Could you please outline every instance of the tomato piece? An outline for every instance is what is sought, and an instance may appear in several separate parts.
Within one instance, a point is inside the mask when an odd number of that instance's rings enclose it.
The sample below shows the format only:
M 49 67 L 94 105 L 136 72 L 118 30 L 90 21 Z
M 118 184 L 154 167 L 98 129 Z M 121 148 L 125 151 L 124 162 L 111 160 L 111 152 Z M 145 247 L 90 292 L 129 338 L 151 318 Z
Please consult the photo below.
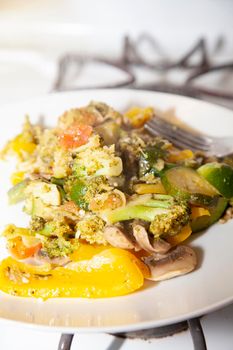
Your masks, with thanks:
M 73 148 L 75 148 L 81 146 L 87 143 L 89 138 L 93 131 L 93 128 L 89 125 L 78 123 L 73 123 L 71 127 L 67 128 L 60 136 L 60 145 L 68 149 Z
M 22 260 L 33 256 L 42 246 L 42 244 L 40 243 L 38 243 L 35 245 L 28 247 L 24 244 L 21 237 L 19 236 L 10 240 L 9 243 L 10 243 L 9 248 L 10 253 L 16 258 Z

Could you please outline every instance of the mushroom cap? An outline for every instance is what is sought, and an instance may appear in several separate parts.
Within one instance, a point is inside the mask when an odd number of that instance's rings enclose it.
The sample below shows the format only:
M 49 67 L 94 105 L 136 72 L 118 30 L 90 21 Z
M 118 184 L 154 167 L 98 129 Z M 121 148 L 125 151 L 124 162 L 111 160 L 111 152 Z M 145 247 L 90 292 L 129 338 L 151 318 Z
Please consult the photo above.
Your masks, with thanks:
M 137 244 L 124 229 L 123 227 L 115 226 L 117 225 L 113 225 L 111 226 L 107 226 L 104 231 L 104 237 L 108 243 L 115 247 L 125 249 L 131 249 L 140 250 L 140 249 Z
M 140 247 L 148 252 L 153 253 L 163 254 L 168 252 L 171 247 L 171 245 L 167 242 L 161 239 L 154 239 L 151 243 L 149 236 L 149 235 L 145 227 L 140 224 L 136 223 L 134 224 L 133 225 L 133 234 L 137 242 Z
M 197 263 L 197 257 L 195 251 L 191 248 L 187 246 L 180 245 L 170 251 L 159 259 L 158 255 L 146 257 L 143 260 L 148 267 L 149 267 L 151 271 L 151 275 L 149 279 L 155 281 L 159 281 L 169 279 L 181 275 L 191 272 L 196 267 Z
M 48 263 L 59 266 L 63 266 L 70 262 L 71 261 L 69 257 L 66 256 L 62 257 L 50 258 L 47 256 L 42 255 L 40 251 L 38 251 L 35 255 L 35 261 L 36 261 L 40 264 L 44 263 Z

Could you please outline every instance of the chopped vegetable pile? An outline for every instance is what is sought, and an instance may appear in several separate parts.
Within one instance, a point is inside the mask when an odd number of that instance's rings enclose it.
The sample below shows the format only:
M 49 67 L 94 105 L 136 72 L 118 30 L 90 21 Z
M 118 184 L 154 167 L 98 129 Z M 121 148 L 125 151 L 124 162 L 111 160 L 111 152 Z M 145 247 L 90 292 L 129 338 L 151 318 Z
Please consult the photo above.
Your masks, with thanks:
M 195 250 L 183 244 L 192 234 L 207 228 L 223 216 L 227 208 L 231 208 L 233 193 L 233 168 L 227 162 L 210 159 L 200 153 L 194 153 L 190 150 L 179 150 L 161 136 L 154 137 L 144 131 L 143 124 L 156 115 L 152 107 L 144 108 L 134 107 L 122 114 L 105 104 L 98 102 L 91 102 L 87 107 L 68 110 L 60 116 L 56 127 L 48 129 L 39 125 L 32 125 L 27 116 L 21 133 L 8 142 L 1 154 L 3 159 L 15 155 L 17 160 L 16 171 L 11 175 L 12 187 L 8 190 L 9 205 L 24 201 L 24 211 L 30 218 L 28 227 L 24 228 L 9 224 L 3 231 L 10 257 L 2 261 L 0 268 L 0 290 L 18 296 L 33 296 L 45 299 L 53 297 L 107 297 L 128 294 L 142 287 L 145 278 L 158 281 L 184 274 L 195 269 L 197 262 Z

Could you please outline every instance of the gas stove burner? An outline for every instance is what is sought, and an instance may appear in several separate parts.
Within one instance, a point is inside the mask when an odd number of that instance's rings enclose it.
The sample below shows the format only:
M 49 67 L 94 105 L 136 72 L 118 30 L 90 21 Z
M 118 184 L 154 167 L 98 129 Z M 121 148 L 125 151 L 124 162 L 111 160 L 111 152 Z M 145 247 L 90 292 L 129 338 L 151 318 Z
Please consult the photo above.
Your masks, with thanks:
M 115 334 L 115 336 L 123 338 L 134 339 L 139 339 L 146 340 L 156 338 L 161 338 L 173 335 L 186 330 L 188 329 L 188 325 L 187 321 L 177 323 L 166 326 L 159 327 L 148 329 L 131 332 L 130 332 Z
M 175 334 L 189 329 L 191 334 L 192 340 L 193 340 L 194 350 L 207 350 L 205 339 L 199 318 L 193 318 L 193 319 L 166 326 L 159 327 L 131 332 L 112 334 L 113 336 L 118 337 L 124 339 L 138 339 L 147 340 L 169 336 L 171 336 Z M 71 347 L 74 334 L 62 334 L 59 343 L 58 350 L 72 350 Z

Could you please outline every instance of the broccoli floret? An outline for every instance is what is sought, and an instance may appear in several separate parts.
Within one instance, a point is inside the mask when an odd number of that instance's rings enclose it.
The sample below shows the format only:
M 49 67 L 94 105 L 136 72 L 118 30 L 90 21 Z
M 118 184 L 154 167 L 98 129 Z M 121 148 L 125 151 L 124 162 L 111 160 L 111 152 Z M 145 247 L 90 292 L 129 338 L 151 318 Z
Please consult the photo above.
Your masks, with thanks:
M 77 204 L 79 208 L 81 208 L 85 210 L 88 208 L 88 204 L 86 200 L 85 199 L 85 195 L 87 191 L 87 186 L 84 180 L 78 179 L 76 179 L 72 184 L 69 195 L 71 200 Z
M 156 176 L 159 176 L 160 171 L 163 169 L 164 165 L 164 157 L 165 159 L 167 153 L 165 145 L 163 141 L 161 141 L 154 145 L 148 146 L 143 150 L 142 150 L 139 162 L 139 176 L 140 178 L 144 176 L 149 173 L 151 173 Z
M 45 220 L 41 217 L 34 216 L 31 220 L 30 225 L 31 230 L 37 234 L 44 236 L 50 237 L 53 236 L 61 237 L 68 236 L 74 234 L 70 226 L 66 222 L 61 220 L 57 220 L 45 222 Z
M 172 196 L 166 195 L 144 195 L 142 196 L 137 196 L 136 199 L 132 200 L 124 207 L 103 213 L 103 217 L 106 221 L 110 223 L 114 223 L 127 220 L 138 219 L 150 222 L 150 232 L 157 238 L 161 236 L 171 235 L 175 235 L 180 231 L 183 226 L 187 224 L 190 218 L 190 209 L 188 204 L 182 202 L 180 203 L 175 200 Z
M 115 155 L 115 150 L 114 145 L 110 146 L 107 146 L 95 148 L 94 149 L 88 148 L 78 153 L 77 154 L 73 164 L 73 173 L 78 177 L 93 177 L 102 175 L 108 177 L 115 176 L 119 176 L 122 171 L 122 162 L 121 158 Z
M 175 235 L 181 231 L 182 227 L 186 225 L 189 222 L 190 218 L 190 211 L 189 206 L 183 203 L 179 204 L 174 205 L 165 213 L 157 215 L 153 220 L 150 225 L 150 232 L 155 236 L 153 237 L 158 238 L 161 236 L 171 236 Z
M 43 229 L 45 225 L 45 219 L 39 216 L 32 216 L 30 223 L 30 227 L 31 231 L 32 231 L 34 232 L 39 231 Z
M 77 228 L 76 234 L 76 238 L 80 238 L 83 239 L 92 244 L 96 243 L 97 244 L 107 244 L 107 243 L 103 235 L 104 225 L 105 227 L 105 222 L 99 217 L 95 215 L 93 215 L 86 217 L 77 223 L 76 230 Z
M 107 192 L 111 191 L 112 187 L 113 186 L 110 186 L 106 177 L 104 176 L 97 176 L 99 177 L 92 178 L 88 181 L 87 182 L 87 190 L 84 197 L 86 202 L 88 203 L 98 194 L 106 193 Z
M 60 257 L 64 257 L 68 255 L 73 253 L 77 248 L 78 246 L 78 241 L 76 240 L 71 243 L 71 241 L 67 241 L 62 237 L 58 237 L 60 238 L 54 238 L 45 240 L 43 244 L 43 248 L 41 250 L 41 254 L 47 256 L 52 259 L 55 258 Z
M 124 166 L 124 171 L 127 177 L 131 179 L 136 173 L 139 180 L 153 182 L 154 177 L 160 176 L 160 172 L 164 166 L 164 159 L 166 159 L 167 154 L 167 150 L 170 145 L 168 141 L 164 140 L 160 137 L 152 137 L 148 134 L 144 134 L 138 131 L 137 132 L 133 131 L 124 134 L 119 141 L 118 147 L 122 157 Z
M 80 208 L 87 210 L 90 202 L 92 201 L 95 196 L 104 193 L 111 191 L 113 187 L 109 185 L 107 178 L 104 176 L 99 176 L 92 178 L 82 178 L 70 177 L 67 181 L 64 188 L 70 200 L 74 201 L 78 206 Z

